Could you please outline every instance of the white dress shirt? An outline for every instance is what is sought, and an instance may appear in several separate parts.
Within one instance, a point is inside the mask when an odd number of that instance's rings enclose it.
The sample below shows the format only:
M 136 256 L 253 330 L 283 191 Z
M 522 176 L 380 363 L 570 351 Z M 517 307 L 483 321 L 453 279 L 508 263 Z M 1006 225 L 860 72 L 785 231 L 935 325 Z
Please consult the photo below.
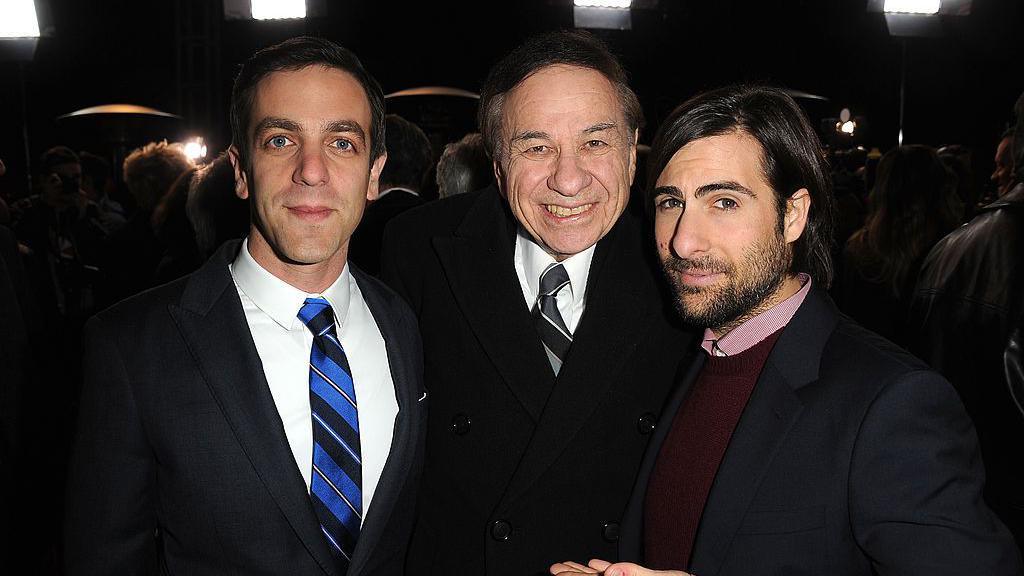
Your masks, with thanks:
M 590 268 L 596 245 L 569 257 L 561 262 L 568 275 L 570 282 L 556 294 L 557 307 L 564 322 L 570 333 L 574 333 L 584 311 L 586 290 Z M 517 233 L 514 255 L 514 263 L 527 307 L 532 311 L 537 302 L 541 274 L 555 259 L 532 239 L 525 230 L 519 227 Z
M 350 364 L 358 408 L 360 445 L 362 460 L 362 510 L 365 517 L 391 448 L 393 429 L 398 407 L 384 340 L 347 265 L 337 280 L 322 294 L 308 294 L 288 284 L 261 267 L 249 254 L 247 239 L 235 260 L 229 267 L 274 400 L 296 463 L 309 489 L 311 478 L 313 446 L 309 380 L 309 362 L 314 336 L 297 316 L 307 297 L 322 297 L 330 303 L 336 318 L 338 335 Z

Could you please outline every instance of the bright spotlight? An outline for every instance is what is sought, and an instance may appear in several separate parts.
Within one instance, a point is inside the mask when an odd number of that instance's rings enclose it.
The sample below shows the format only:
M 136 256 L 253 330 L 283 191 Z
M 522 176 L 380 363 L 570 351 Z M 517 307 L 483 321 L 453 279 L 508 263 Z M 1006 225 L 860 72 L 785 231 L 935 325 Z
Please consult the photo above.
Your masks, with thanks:
M 928 14 L 929 15 L 937 14 L 940 10 L 941 0 L 885 0 L 883 11 L 886 13 Z
M 581 7 L 601 8 L 624 9 L 630 9 L 632 0 L 574 0 L 574 6 Z
M 40 34 L 36 12 L 33 0 L 4 0 L 0 5 L 0 38 L 38 38 Z
M 853 135 L 856 128 L 856 124 L 853 120 L 849 120 L 841 123 L 837 123 L 837 130 L 842 133 L 849 135 Z
M 281 19 L 293 19 L 306 17 L 306 7 L 305 0 L 251 0 L 251 13 L 253 18 L 258 20 Z
M 201 137 L 197 137 L 185 143 L 184 148 L 184 152 L 188 158 L 194 162 L 200 161 L 206 157 L 208 151 L 207 146 Z

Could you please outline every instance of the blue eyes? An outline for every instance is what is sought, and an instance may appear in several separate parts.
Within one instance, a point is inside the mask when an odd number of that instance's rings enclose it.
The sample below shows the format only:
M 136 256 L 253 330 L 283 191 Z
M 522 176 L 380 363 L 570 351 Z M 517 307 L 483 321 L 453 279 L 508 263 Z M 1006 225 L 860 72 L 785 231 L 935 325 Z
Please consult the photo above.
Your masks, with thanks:
M 266 142 L 266 147 L 272 149 L 282 149 L 295 143 L 287 136 L 281 135 L 270 137 Z M 340 138 L 330 142 L 330 147 L 334 148 L 339 151 L 346 152 L 350 152 L 356 149 L 355 145 L 351 140 L 344 138 Z

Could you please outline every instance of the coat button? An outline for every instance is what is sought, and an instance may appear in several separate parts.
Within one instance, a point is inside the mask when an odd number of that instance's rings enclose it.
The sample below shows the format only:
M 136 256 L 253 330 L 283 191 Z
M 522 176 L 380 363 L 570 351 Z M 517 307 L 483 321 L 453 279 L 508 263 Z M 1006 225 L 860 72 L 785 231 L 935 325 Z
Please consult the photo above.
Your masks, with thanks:
M 602 525 L 602 538 L 609 543 L 613 543 L 619 541 L 620 529 L 620 525 L 615 522 L 608 522 Z
M 510 537 L 512 532 L 512 528 L 510 524 L 503 520 L 497 520 L 491 524 L 491 535 L 494 540 L 499 541 L 507 541 Z
M 638 432 L 642 435 L 650 435 L 654 430 L 657 422 L 657 418 L 655 414 L 648 412 L 641 415 L 637 422 L 637 426 Z
M 451 428 L 454 434 L 461 436 L 467 434 L 470 430 L 472 423 L 472 421 L 470 417 L 464 414 L 457 414 L 452 419 Z

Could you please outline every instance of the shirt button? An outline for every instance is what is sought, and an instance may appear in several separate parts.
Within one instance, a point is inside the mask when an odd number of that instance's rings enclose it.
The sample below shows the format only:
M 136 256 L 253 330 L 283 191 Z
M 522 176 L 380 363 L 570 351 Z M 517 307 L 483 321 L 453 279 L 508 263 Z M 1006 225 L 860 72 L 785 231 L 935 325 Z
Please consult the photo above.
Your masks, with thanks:
M 613 543 L 618 541 L 620 533 L 620 525 L 615 522 L 608 522 L 602 525 L 602 537 L 606 542 Z
M 498 520 L 492 523 L 490 532 L 493 539 L 497 541 L 507 541 L 510 537 L 512 532 L 512 528 L 510 524 L 503 520 Z
M 470 430 L 472 423 L 472 421 L 470 417 L 464 414 L 457 414 L 452 418 L 451 427 L 454 434 L 461 436 L 467 434 Z
M 648 412 L 640 416 L 637 422 L 637 430 L 642 435 L 650 435 L 654 430 L 657 422 L 657 418 L 655 414 Z

